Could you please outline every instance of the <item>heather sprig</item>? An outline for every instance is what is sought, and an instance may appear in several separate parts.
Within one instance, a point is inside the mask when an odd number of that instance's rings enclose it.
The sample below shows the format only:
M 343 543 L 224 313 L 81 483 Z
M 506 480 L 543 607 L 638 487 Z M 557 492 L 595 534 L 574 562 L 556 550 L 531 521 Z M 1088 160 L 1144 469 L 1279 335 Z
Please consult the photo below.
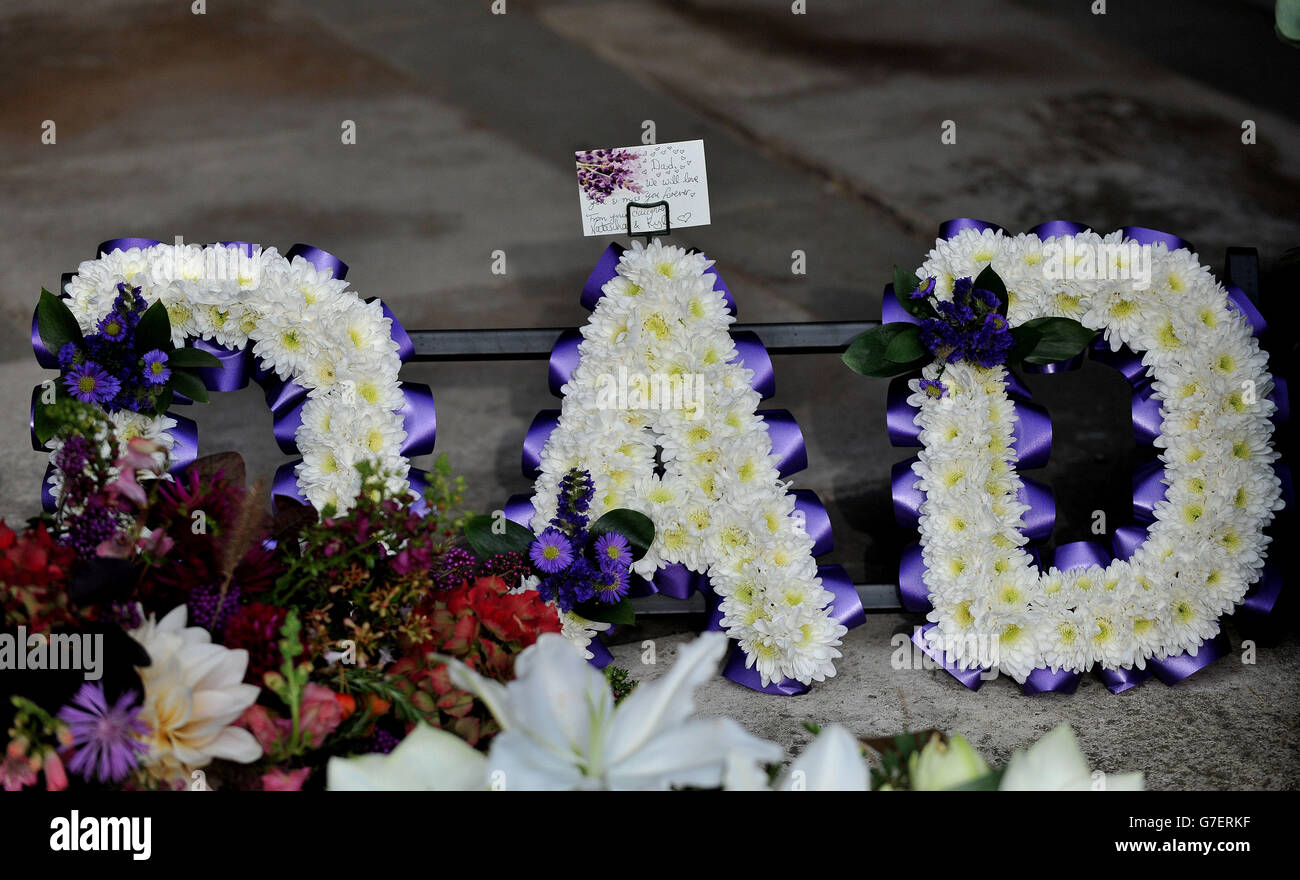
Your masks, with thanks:
M 621 189 L 638 194 L 642 188 L 632 178 L 639 158 L 635 153 L 624 149 L 598 149 L 576 153 L 577 178 L 583 191 L 592 202 L 602 203 L 617 190 Z

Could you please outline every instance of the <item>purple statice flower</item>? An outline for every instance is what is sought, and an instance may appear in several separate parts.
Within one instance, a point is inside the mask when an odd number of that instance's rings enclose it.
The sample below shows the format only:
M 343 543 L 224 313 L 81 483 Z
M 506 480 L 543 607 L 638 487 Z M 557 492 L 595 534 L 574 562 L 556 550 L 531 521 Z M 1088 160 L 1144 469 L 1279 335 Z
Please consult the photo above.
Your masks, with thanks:
M 83 356 L 79 347 L 75 342 L 69 341 L 62 346 L 58 353 L 58 361 L 61 368 L 66 370 L 79 363 Z
M 594 581 L 595 596 L 603 603 L 617 603 L 627 594 L 630 580 L 629 570 L 626 566 L 618 564 L 602 565 Z
M 75 550 L 79 559 L 88 560 L 97 557 L 99 548 L 104 542 L 113 540 L 118 536 L 122 525 L 120 515 L 105 504 L 102 499 L 102 495 L 96 495 L 90 499 L 83 510 L 67 519 L 64 533 L 60 538 L 61 543 Z M 70 491 L 68 497 L 75 498 Z
M 555 574 L 569 568 L 575 561 L 571 542 L 562 532 L 555 528 L 547 528 L 536 538 L 530 547 L 529 556 L 535 566 L 545 574 Z
M 121 342 L 126 336 L 129 329 L 125 318 L 117 310 L 109 312 L 97 325 L 97 331 L 103 338 L 113 342 Z
M 941 380 L 932 380 L 922 378 L 919 383 L 919 390 L 923 392 L 932 398 L 942 398 L 946 396 L 948 392 L 947 386 Z
M 113 705 L 109 707 L 101 682 L 86 682 L 71 702 L 60 709 L 57 716 L 67 724 L 77 750 L 67 767 L 88 781 L 119 782 L 134 769 L 146 746 L 139 738 L 148 733 L 148 726 L 138 718 L 140 707 L 136 706 L 137 693 L 129 691 L 121 695 Z
M 577 176 L 581 188 L 590 200 L 597 203 L 604 203 L 609 196 L 620 189 L 635 193 L 641 192 L 641 188 L 632 178 L 638 158 L 636 154 L 626 150 L 613 150 L 600 149 L 576 153 Z
M 542 579 L 537 588 L 539 594 L 545 601 L 554 602 L 562 612 L 568 612 L 576 606 L 593 598 L 596 594 L 596 581 L 600 573 L 588 560 L 579 556 L 568 569 Z
M 381 727 L 377 726 L 365 744 L 365 750 L 370 753 L 390 754 L 402 741 L 393 733 Z
M 83 402 L 101 404 L 111 400 L 120 390 L 121 384 L 118 379 L 106 373 L 94 361 L 86 361 L 73 369 L 64 379 L 65 386 L 74 397 Z
M 924 299 L 932 295 L 936 285 L 936 279 L 932 277 L 923 281 L 920 287 L 910 293 L 909 295 L 911 299 L 916 300 Z
M 921 325 L 921 342 L 939 359 L 949 363 L 966 361 L 988 368 L 1004 363 L 1015 343 L 1007 318 L 998 311 L 1001 304 L 996 294 L 986 289 L 975 288 L 970 278 L 962 278 L 953 282 L 953 299 L 934 303 L 937 317 L 924 320 Z
M 147 385 L 162 385 L 171 377 L 171 371 L 168 365 L 168 354 L 155 348 L 143 356 L 143 375 Z
M 130 287 L 124 283 L 119 283 L 117 287 L 119 292 L 113 304 L 114 311 L 121 315 L 129 327 L 134 328 L 139 322 L 141 316 L 148 306 L 140 292 L 140 287 Z
M 582 544 L 588 522 L 587 512 L 594 493 L 594 484 L 588 471 L 573 467 L 561 480 L 557 495 L 557 513 L 549 524 Z
M 599 564 L 604 567 L 607 563 L 616 563 L 624 567 L 630 566 L 632 562 L 632 555 L 628 541 L 624 536 L 616 532 L 609 532 L 598 537 L 595 542 L 595 554 Z

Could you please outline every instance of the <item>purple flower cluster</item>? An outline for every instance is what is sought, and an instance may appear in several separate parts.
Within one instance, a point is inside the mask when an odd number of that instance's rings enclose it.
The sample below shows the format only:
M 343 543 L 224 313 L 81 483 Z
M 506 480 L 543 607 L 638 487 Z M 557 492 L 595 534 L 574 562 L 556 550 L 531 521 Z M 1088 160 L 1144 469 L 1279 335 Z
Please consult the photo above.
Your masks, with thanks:
M 85 403 L 97 404 L 109 411 L 127 410 L 150 413 L 156 411 L 159 399 L 171 375 L 167 353 L 159 349 L 138 352 L 135 331 L 148 306 L 138 289 L 123 284 L 118 285 L 118 292 L 111 311 L 101 319 L 95 332 L 86 336 L 81 342 L 66 342 L 58 353 L 64 386 L 73 397 Z
M 451 547 L 442 556 L 439 569 L 434 576 L 435 584 L 441 589 L 448 590 L 459 586 L 465 582 L 473 579 L 477 568 L 477 559 L 468 551 L 459 547 Z
M 1005 315 L 999 312 L 1001 304 L 995 292 L 975 287 L 970 277 L 954 281 L 952 300 L 931 302 L 938 317 L 925 319 L 921 326 L 921 341 L 936 357 L 948 363 L 966 361 L 988 368 L 1004 363 L 1015 342 Z
M 542 577 L 537 590 L 545 600 L 555 602 L 563 612 L 571 611 L 575 606 L 594 599 L 604 603 L 617 603 L 626 595 L 630 584 L 631 546 L 623 535 L 611 531 L 591 539 L 587 514 L 594 489 L 589 473 L 575 468 L 566 474 L 559 486 L 557 512 L 550 525 L 537 536 L 529 548 L 529 559 Z
M 635 193 L 640 192 L 640 186 L 633 181 L 632 175 L 638 156 L 627 150 L 613 150 L 600 149 L 577 153 L 576 160 L 578 181 L 585 194 L 593 202 L 602 203 L 619 188 Z
M 221 585 L 213 583 L 196 585 L 191 591 L 188 600 L 190 625 L 203 627 L 218 636 L 223 633 L 227 625 L 239 608 L 241 589 L 239 583 L 231 583 L 223 590 Z

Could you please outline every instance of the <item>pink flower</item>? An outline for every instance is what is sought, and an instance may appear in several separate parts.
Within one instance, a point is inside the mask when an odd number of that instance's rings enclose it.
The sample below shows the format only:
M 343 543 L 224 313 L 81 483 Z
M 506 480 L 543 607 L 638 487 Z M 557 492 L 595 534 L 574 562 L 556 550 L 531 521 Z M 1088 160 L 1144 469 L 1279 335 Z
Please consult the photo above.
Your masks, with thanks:
M 320 746 L 326 737 L 336 729 L 342 720 L 342 711 L 333 691 L 317 683 L 308 683 L 304 691 L 300 713 L 300 727 L 306 741 L 314 748 Z
M 264 753 L 270 753 L 292 730 L 291 720 L 274 717 L 263 705 L 255 704 L 244 711 L 237 722 L 249 730 L 262 747 Z
M 68 782 L 63 763 L 56 752 L 50 751 L 44 759 L 44 768 L 47 791 L 61 791 L 67 788 Z
M 302 786 L 310 774 L 312 768 L 302 768 L 294 770 L 287 770 L 276 768 L 261 776 L 263 791 L 300 791 Z
M 25 754 L 16 753 L 12 747 L 7 749 L 5 757 L 0 763 L 0 783 L 5 791 L 18 791 L 27 786 L 35 785 L 37 780 L 37 769 Z

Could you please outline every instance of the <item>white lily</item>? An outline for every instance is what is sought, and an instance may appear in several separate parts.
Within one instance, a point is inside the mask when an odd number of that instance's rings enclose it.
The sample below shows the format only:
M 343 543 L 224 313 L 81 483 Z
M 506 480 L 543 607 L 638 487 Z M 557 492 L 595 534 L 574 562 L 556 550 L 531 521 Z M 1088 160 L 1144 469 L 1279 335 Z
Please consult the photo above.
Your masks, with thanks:
M 1143 790 L 1143 773 L 1093 774 L 1079 747 L 1074 733 L 1068 724 L 1061 724 L 1026 750 L 1020 750 L 1015 753 L 1007 767 L 999 785 L 999 791 L 1082 791 L 1093 790 L 1126 791 Z
M 565 638 L 547 633 L 516 659 L 516 679 L 506 685 L 484 678 L 458 662 L 450 664 L 451 681 L 481 698 L 504 729 L 493 740 L 488 761 L 494 786 L 515 790 L 594 789 L 622 790 L 667 789 L 676 786 L 715 788 L 738 775 L 738 767 L 781 760 L 782 751 L 778 745 L 751 736 L 733 720 L 722 718 L 692 718 L 694 690 L 715 672 L 728 643 L 723 633 L 707 633 L 681 648 L 676 664 L 659 680 L 641 684 L 616 708 L 605 676 L 588 664 Z
M 407 790 L 430 791 L 484 790 L 488 787 L 487 758 L 454 734 L 421 723 L 389 754 L 376 753 L 350 758 L 331 758 L 327 765 L 327 789 L 333 791 L 388 791 Z
M 863 757 L 859 741 L 842 725 L 832 725 L 822 730 L 817 737 L 800 755 L 776 784 L 776 789 L 783 791 L 799 790 L 812 791 L 870 791 L 870 769 Z

